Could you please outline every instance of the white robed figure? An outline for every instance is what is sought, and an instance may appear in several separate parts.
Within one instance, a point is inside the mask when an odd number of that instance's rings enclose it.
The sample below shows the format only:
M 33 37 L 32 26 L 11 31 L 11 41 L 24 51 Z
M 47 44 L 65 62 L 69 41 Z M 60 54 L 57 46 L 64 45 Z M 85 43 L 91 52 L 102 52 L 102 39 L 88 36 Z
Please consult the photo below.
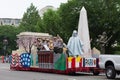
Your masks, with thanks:
M 73 56 L 82 55 L 83 53 L 83 48 L 82 50 L 83 44 L 79 37 L 78 38 L 78 34 L 76 30 L 74 30 L 72 35 L 69 40 L 67 45 L 68 51 L 69 56 Z

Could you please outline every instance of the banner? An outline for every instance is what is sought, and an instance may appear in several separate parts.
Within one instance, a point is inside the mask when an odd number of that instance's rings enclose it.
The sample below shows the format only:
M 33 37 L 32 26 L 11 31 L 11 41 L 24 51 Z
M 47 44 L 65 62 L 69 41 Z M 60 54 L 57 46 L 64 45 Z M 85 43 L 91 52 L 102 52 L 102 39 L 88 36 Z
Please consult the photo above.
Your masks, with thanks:
M 83 67 L 96 67 L 97 64 L 95 63 L 97 63 L 96 60 L 97 62 L 96 58 L 84 58 L 83 61 Z

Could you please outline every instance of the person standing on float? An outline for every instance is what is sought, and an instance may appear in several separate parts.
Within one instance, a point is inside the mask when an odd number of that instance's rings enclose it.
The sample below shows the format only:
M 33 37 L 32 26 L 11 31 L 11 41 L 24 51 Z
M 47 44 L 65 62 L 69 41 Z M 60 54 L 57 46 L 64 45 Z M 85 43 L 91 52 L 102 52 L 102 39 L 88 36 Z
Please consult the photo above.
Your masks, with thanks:
M 78 55 L 82 56 L 83 52 L 83 44 L 79 37 L 78 38 L 78 34 L 76 30 L 74 30 L 72 35 L 69 40 L 67 45 L 68 51 L 69 56 L 78 56 Z

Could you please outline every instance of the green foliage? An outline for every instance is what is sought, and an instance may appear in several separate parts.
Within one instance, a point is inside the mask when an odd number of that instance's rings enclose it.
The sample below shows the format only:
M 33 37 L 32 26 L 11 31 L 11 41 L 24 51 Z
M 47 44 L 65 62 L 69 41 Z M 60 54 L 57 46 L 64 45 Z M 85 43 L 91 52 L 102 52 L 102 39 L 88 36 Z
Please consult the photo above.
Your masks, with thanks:
M 61 28 L 60 23 L 60 19 L 61 19 L 57 11 L 56 11 L 49 9 L 48 8 L 47 12 L 44 13 L 42 21 L 42 26 L 40 27 L 41 31 L 39 32 L 44 32 L 49 33 L 53 35 L 60 34 Z
M 43 21 L 40 17 L 39 19 L 36 26 L 36 32 L 44 32 Z
M 2 42 L 4 37 L 7 37 L 9 42 L 9 44 L 8 45 L 10 50 L 8 51 L 14 50 L 16 47 L 16 41 L 15 43 L 16 38 L 16 34 L 23 31 L 45 32 L 49 33 L 53 35 L 57 35 L 58 34 L 63 38 L 64 42 L 68 43 L 67 42 L 72 33 L 73 30 L 78 29 L 78 26 L 79 14 L 82 7 L 83 6 L 86 8 L 88 16 L 88 23 L 90 32 L 90 36 L 92 39 L 92 46 L 98 47 L 96 40 L 98 39 L 98 35 L 103 34 L 101 33 L 106 32 L 108 37 L 112 36 L 112 37 L 109 41 L 106 46 L 106 52 L 111 53 L 113 49 L 112 50 L 112 46 L 116 40 L 120 45 L 120 21 L 120 0 L 68 0 L 68 3 L 61 4 L 60 8 L 59 9 L 55 11 L 50 9 L 47 12 L 46 11 L 41 19 L 38 13 L 38 11 L 34 5 L 32 3 L 30 6 L 24 14 L 21 22 L 19 27 L 18 28 L 11 26 L 0 26 L 0 49 L 2 52 L 3 44 Z M 114 50 L 117 51 L 119 50 Z
M 118 43 L 118 45 L 112 48 L 112 53 L 115 54 L 119 54 L 120 56 L 120 45 Z
M 88 16 L 88 23 L 89 25 L 90 35 L 92 39 L 92 46 L 96 46 L 97 48 L 96 41 L 98 39 L 98 35 L 102 34 L 105 31 L 106 32 L 108 37 L 112 36 L 112 37 L 109 41 L 106 46 L 106 51 L 110 52 L 111 48 L 111 45 L 116 41 L 120 42 L 120 28 L 119 24 L 120 26 L 119 20 L 120 22 L 119 14 L 120 16 L 120 1 L 118 0 L 84 0 L 86 1 L 82 0 L 69 0 L 68 3 L 62 4 L 59 9 L 59 13 L 62 21 L 61 21 L 64 32 L 63 31 L 64 37 L 64 39 L 67 41 L 70 36 L 71 35 L 73 30 L 78 28 L 78 27 L 79 12 L 81 8 L 83 6 L 86 8 Z
M 36 25 L 38 24 L 38 20 L 40 20 L 40 15 L 39 17 L 38 10 L 34 6 L 32 3 L 31 5 L 24 14 L 21 22 L 19 27 L 11 26 L 7 25 L 3 26 L 0 26 L 0 52 L 1 54 L 0 55 L 3 55 L 3 45 L 4 47 L 3 42 L 4 38 L 7 38 L 8 42 L 7 49 L 7 53 L 11 54 L 12 50 L 16 50 L 17 46 L 16 48 L 17 44 L 16 43 L 16 35 L 20 33 L 20 32 L 27 31 L 39 31 L 38 27 Z
M 17 27 L 11 26 L 6 26 L 8 25 L 4 26 L 0 26 L 0 52 L 1 54 L 0 55 L 3 55 L 3 45 L 4 47 L 3 42 L 4 38 L 7 38 L 8 42 L 7 49 L 7 53 L 9 53 L 10 54 L 12 50 L 15 50 L 16 48 L 16 43 L 15 39 L 16 41 L 17 30 L 18 32 Z
M 120 1 L 116 0 L 95 0 L 97 1 L 90 0 L 92 1 L 88 0 L 87 2 L 89 3 L 85 3 L 85 6 L 88 12 L 89 26 L 91 36 L 93 40 L 92 43 L 95 47 L 96 45 L 96 43 L 95 42 L 98 37 L 98 35 L 103 34 L 101 33 L 105 32 L 107 33 L 107 37 L 113 36 L 112 37 L 109 41 L 106 46 L 106 52 L 111 52 L 112 43 L 113 45 L 115 41 L 118 41 L 119 42 L 120 31 L 120 27 L 119 24 L 120 26 L 119 20 L 120 22 L 120 18 L 118 18 L 120 14 L 120 10 L 119 12 L 120 6 L 117 5 L 120 5 Z M 87 4 L 90 3 L 92 4 Z
M 22 20 L 20 24 L 20 26 L 23 30 L 24 31 L 32 31 L 32 32 L 37 30 L 36 27 L 38 21 L 40 17 L 38 13 L 38 11 L 34 5 L 32 3 L 30 6 L 24 14 Z
M 59 9 L 59 13 L 61 18 L 61 21 L 62 25 L 61 23 L 62 29 L 63 33 L 62 31 L 62 37 L 64 38 L 65 42 L 67 42 L 72 33 L 72 31 L 76 29 L 77 30 L 78 23 L 79 17 L 79 13 L 80 9 L 82 6 L 81 7 L 82 2 L 79 0 L 69 0 L 68 3 L 62 4 L 61 5 Z
M 114 54 L 116 54 L 120 55 L 120 51 L 114 51 L 113 55 Z

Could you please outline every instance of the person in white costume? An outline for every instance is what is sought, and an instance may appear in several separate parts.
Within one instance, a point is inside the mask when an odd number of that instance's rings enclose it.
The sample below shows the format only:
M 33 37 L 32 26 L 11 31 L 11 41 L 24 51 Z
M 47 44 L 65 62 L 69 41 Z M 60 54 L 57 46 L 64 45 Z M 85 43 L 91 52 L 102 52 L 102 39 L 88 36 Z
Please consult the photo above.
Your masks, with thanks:
M 67 45 L 68 51 L 69 56 L 76 56 L 84 54 L 83 53 L 83 48 L 82 50 L 83 44 L 79 37 L 78 38 L 78 34 L 76 30 L 74 30 L 72 35 L 69 40 Z

